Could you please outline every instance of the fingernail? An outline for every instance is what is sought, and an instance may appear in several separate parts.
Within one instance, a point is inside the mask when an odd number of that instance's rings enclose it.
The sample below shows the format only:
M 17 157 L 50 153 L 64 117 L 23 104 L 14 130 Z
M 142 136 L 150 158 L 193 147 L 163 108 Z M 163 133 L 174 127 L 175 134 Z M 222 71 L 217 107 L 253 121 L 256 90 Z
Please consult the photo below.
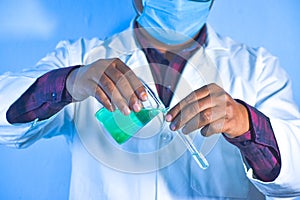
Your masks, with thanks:
M 146 92 L 142 92 L 140 95 L 141 100 L 145 101 L 149 98 L 148 97 Z
M 175 124 L 171 124 L 170 127 L 170 129 L 174 131 L 176 128 Z
M 131 111 L 130 110 L 128 107 L 124 107 L 126 108 L 122 109 L 124 115 L 129 115 Z
M 172 120 L 172 116 L 169 114 L 167 114 L 166 117 L 166 121 L 169 122 Z
M 140 107 L 138 103 L 137 102 L 133 104 L 133 109 L 135 112 L 139 112 L 141 108 Z
M 188 131 L 186 127 L 183 127 L 182 129 L 182 133 L 186 135 L 187 133 L 188 135 Z
M 109 110 L 113 112 L 114 110 L 115 112 L 115 108 L 114 105 L 110 103 L 109 106 Z

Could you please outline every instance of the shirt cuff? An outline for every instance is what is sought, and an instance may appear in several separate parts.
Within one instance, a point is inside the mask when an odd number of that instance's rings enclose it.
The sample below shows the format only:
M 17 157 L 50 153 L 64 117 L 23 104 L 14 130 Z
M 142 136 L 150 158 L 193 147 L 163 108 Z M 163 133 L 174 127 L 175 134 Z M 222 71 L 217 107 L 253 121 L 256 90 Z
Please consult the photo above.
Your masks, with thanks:
M 10 107 L 6 113 L 6 117 L 9 123 L 24 123 L 32 121 L 38 118 L 40 120 L 46 119 L 50 117 L 62 109 L 66 105 L 72 102 L 72 98 L 66 88 L 66 80 L 70 72 L 81 66 L 72 66 L 74 67 L 69 67 L 57 69 L 48 72 L 37 79 Z
M 43 85 L 44 89 L 44 97 L 47 98 L 42 100 L 42 101 L 53 102 L 61 103 L 62 102 L 71 103 L 72 101 L 72 97 L 68 91 L 66 87 L 66 80 L 68 76 L 72 71 L 81 66 L 72 66 L 74 67 L 59 68 L 61 69 L 54 70 L 47 73 L 41 77 L 39 78 L 39 82 Z M 49 87 L 47 87 L 48 85 L 49 83 Z
M 254 142 L 265 146 L 269 146 L 277 150 L 279 156 L 279 153 L 277 144 L 271 124 L 269 118 L 255 108 L 240 100 L 235 100 L 242 104 L 247 108 L 249 116 L 250 126 L 250 130 L 245 133 L 242 135 L 234 138 L 230 138 L 223 134 L 224 135 L 226 140 L 231 143 L 242 149 L 246 147 L 250 142 Z
M 271 124 L 268 117 L 253 107 L 240 100 L 236 100 L 247 108 L 249 115 L 250 126 L 250 130 L 238 137 L 233 138 L 229 138 L 224 134 L 223 134 L 226 140 L 240 149 L 241 153 L 245 159 L 246 165 L 252 167 L 255 175 L 261 180 L 266 182 L 274 180 L 278 175 L 280 171 L 281 165 L 281 161 L 279 149 L 277 144 Z

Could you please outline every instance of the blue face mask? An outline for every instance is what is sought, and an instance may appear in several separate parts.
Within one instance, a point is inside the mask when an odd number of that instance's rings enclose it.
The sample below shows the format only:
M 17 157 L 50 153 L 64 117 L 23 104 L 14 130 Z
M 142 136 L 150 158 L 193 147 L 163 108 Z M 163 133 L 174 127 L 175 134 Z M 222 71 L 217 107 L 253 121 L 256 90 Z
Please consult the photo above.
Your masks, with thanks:
M 206 22 L 209 13 L 212 0 L 148 0 L 144 0 L 144 8 L 142 13 L 137 19 L 138 23 L 153 37 L 159 41 L 166 44 L 171 45 L 175 45 L 180 44 L 186 42 L 194 37 L 200 30 Z

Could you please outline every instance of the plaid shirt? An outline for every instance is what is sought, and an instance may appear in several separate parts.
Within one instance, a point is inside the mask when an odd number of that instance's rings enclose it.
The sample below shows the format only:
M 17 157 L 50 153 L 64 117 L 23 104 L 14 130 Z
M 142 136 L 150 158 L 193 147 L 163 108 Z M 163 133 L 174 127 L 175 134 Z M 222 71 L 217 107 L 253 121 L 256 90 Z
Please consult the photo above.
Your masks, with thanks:
M 148 39 L 143 36 L 138 27 L 136 22 L 135 24 L 135 35 L 137 39 L 141 45 L 144 52 L 150 65 L 152 74 L 155 82 L 158 94 L 165 106 L 165 107 L 169 107 L 172 97 L 178 81 L 180 77 L 180 73 L 182 72 L 187 61 L 206 41 L 207 28 L 204 26 L 197 36 L 195 40 L 187 47 L 179 51 L 169 51 L 164 54 L 157 50 Z M 167 59 L 167 54 L 172 59 Z
M 17 101 L 12 104 L 6 114 L 7 122 L 14 123 L 23 123 L 32 121 L 36 119 L 42 120 L 46 119 L 50 117 L 62 109 L 66 105 L 72 102 L 72 98 L 66 88 L 66 80 L 68 75 L 71 71 L 79 66 L 70 67 L 53 70 L 45 74 L 36 80 L 21 96 Z
M 66 89 L 66 78 L 71 71 L 80 66 L 63 68 L 51 71 L 38 78 L 18 100 L 12 104 L 7 113 L 7 120 L 11 123 L 22 123 L 29 122 L 36 119 L 43 120 L 50 117 L 62 109 L 66 105 L 72 102 L 72 98 Z M 242 155 L 247 164 L 252 168 L 256 177 L 263 181 L 271 181 L 275 179 L 279 173 L 281 166 L 280 154 L 277 144 L 269 119 L 255 108 L 250 106 L 243 101 L 237 100 L 247 108 L 249 113 L 251 129 L 247 132 L 240 136 L 235 138 L 229 138 L 224 135 L 225 139 L 240 149 Z M 146 55 L 151 67 L 152 74 L 154 78 L 159 95 L 163 102 L 168 106 L 172 97 L 172 91 L 175 87 L 179 78 L 178 74 L 182 72 L 188 58 L 200 47 L 206 42 L 206 26 L 205 26 L 198 35 L 196 39 L 196 43 L 172 56 L 174 58 L 170 61 L 161 53 L 156 49 L 152 47 L 147 40 L 145 40 L 136 28 L 135 34 L 141 45 Z M 173 69 L 168 71 L 161 69 L 161 65 L 168 66 Z M 172 79 L 166 79 L 166 77 L 172 77 Z M 168 87 L 163 87 L 165 85 Z

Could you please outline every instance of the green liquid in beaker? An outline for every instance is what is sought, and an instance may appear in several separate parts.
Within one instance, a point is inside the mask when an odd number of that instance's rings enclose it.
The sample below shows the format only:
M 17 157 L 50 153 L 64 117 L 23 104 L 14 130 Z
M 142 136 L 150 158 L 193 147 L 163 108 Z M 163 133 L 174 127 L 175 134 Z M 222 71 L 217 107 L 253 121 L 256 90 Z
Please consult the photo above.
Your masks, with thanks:
M 136 113 L 132 111 L 130 115 L 126 116 L 122 113 L 118 109 L 113 112 L 111 112 L 105 108 L 102 108 L 96 113 L 96 117 L 103 125 L 115 140 L 117 143 L 121 144 L 125 142 L 129 139 L 143 127 L 162 111 L 163 110 L 157 109 L 141 109 L 141 111 L 137 113 Z

